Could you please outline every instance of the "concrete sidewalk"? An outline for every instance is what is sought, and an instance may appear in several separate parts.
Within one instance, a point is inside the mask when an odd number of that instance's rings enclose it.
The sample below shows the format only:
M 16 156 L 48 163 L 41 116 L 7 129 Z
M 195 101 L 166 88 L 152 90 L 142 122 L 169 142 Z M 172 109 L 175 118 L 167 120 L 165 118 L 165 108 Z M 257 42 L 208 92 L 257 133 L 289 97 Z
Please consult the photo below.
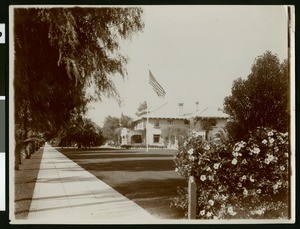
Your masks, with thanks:
M 69 159 L 52 147 L 46 143 L 44 150 L 39 172 L 27 221 L 29 223 L 45 223 L 50 224 L 71 223 L 77 224 L 81 223 L 98 224 L 107 223 L 111 224 L 142 223 L 152 223 L 156 219 L 142 208 L 119 193 L 87 171 Z

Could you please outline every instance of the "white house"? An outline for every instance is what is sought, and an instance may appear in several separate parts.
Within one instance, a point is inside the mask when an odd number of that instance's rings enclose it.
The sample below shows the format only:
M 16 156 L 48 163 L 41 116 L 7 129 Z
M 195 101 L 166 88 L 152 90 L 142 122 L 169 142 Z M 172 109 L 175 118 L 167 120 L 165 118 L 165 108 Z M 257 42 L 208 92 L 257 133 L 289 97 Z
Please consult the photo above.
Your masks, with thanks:
M 170 127 L 174 127 L 183 129 L 188 130 L 190 129 L 190 123 L 191 119 L 196 117 L 205 118 L 213 118 L 216 120 L 215 124 L 212 128 L 208 135 L 209 139 L 216 133 L 221 129 L 225 127 L 227 121 L 228 115 L 219 110 L 215 110 L 210 108 L 207 108 L 201 111 L 197 110 L 193 112 L 187 113 L 183 113 L 184 103 L 178 103 L 178 111 L 174 113 L 174 109 L 170 109 L 170 104 L 167 103 L 157 109 L 146 114 L 141 116 L 134 120 L 134 125 L 133 129 L 127 132 L 123 131 L 128 135 L 121 136 L 122 139 L 127 139 L 127 142 L 121 141 L 124 143 L 132 145 L 137 144 L 147 144 L 150 146 L 165 146 L 171 148 L 177 147 L 177 138 L 174 143 L 166 143 L 166 139 L 163 139 L 162 135 L 162 131 L 166 128 Z M 206 134 L 204 130 L 201 130 L 194 133 L 197 135 L 201 135 L 206 138 Z

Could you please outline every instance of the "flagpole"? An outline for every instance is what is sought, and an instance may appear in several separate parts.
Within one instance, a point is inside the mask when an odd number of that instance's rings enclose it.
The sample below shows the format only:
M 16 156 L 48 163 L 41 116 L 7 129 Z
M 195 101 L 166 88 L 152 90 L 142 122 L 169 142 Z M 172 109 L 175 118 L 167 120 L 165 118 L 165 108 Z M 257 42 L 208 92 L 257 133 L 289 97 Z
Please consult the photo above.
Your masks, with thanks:
M 149 150 L 148 143 L 148 124 L 149 120 L 148 113 L 148 104 L 146 101 L 147 105 L 146 113 L 147 111 L 146 116 L 147 114 L 146 121 L 146 152 L 150 151 Z
M 147 96 L 146 101 L 147 106 L 146 107 L 146 116 L 147 114 L 146 119 L 146 152 L 150 151 L 149 150 L 148 138 L 149 132 L 148 134 L 149 126 L 149 114 L 148 116 L 149 110 L 149 105 L 147 99 L 148 101 L 149 96 Z M 148 62 L 148 68 L 150 72 L 150 66 Z M 148 81 L 149 83 L 149 78 Z
M 151 72 L 149 68 L 149 83 L 152 87 L 154 91 L 158 96 L 158 97 L 162 97 L 164 98 L 166 93 L 161 85 L 160 85 Z M 146 112 L 147 110 L 146 125 L 146 150 L 148 153 L 149 149 L 149 116 L 149 111 L 148 104 L 147 102 L 147 107 Z

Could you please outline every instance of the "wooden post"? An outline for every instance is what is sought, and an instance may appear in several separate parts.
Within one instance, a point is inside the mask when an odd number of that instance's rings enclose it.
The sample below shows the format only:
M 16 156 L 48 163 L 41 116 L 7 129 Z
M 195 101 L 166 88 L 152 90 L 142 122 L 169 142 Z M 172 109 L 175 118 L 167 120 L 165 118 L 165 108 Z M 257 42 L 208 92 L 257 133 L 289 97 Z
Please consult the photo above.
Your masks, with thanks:
M 197 202 L 196 191 L 197 189 L 196 184 L 194 180 L 194 177 L 191 176 L 189 179 L 188 188 L 188 219 L 196 219 L 196 206 Z
M 148 139 L 149 125 L 148 121 L 149 122 L 148 112 L 148 108 L 147 107 L 147 111 L 146 126 L 146 152 L 150 151 L 149 150 L 148 146 L 149 144 Z

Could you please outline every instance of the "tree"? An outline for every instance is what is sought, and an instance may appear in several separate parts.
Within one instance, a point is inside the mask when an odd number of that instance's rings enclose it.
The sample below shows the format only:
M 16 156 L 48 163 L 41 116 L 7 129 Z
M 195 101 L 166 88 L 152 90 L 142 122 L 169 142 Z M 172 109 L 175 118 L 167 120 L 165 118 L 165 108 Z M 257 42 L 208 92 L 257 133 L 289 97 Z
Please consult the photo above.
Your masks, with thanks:
M 103 128 L 103 135 L 105 139 L 109 141 L 113 141 L 115 143 L 119 142 L 119 136 L 120 122 L 119 118 L 110 116 L 107 116 L 104 121 Z
M 178 148 L 180 148 L 185 140 L 188 136 L 188 130 L 184 128 L 172 126 L 168 127 L 167 127 L 162 130 L 162 134 L 161 134 L 166 144 L 170 143 L 175 144 L 175 140 L 177 140 L 178 146 Z
M 286 60 L 281 64 L 277 56 L 268 51 L 256 59 L 251 69 L 250 75 L 244 80 L 240 78 L 234 81 L 232 86 L 231 95 L 225 98 L 224 103 L 225 112 L 231 116 L 231 121 L 228 123 L 227 128 L 230 139 L 236 141 L 244 139 L 248 134 L 248 132 L 253 130 L 260 126 L 269 127 L 281 132 L 286 132 L 289 128 L 289 85 L 288 64 Z
M 214 128 L 212 127 L 215 126 L 217 122 L 216 118 L 197 117 L 193 119 L 191 123 L 191 128 L 198 131 L 203 130 L 205 131 L 205 136 L 206 140 L 208 140 L 208 136 L 209 132 L 210 131 Z
M 147 114 L 147 107 L 148 109 L 147 104 L 147 102 L 145 101 L 141 103 L 140 103 L 137 109 L 136 115 L 138 116 L 138 117 L 143 115 L 146 114 Z
M 59 145 L 63 147 L 64 146 L 70 146 L 77 145 L 78 148 L 84 147 L 84 148 L 88 147 L 101 145 L 103 142 L 103 138 L 102 133 L 100 129 L 95 123 L 90 120 L 92 119 L 84 118 L 80 117 L 82 116 L 78 116 L 78 117 L 72 120 L 67 128 L 62 135 L 63 135 L 59 141 Z
M 16 159 L 15 168 L 17 169 L 20 162 L 20 153 L 28 136 L 29 131 L 40 132 L 49 140 L 54 137 L 68 125 L 72 116 L 83 115 L 87 109 L 87 103 L 93 99 L 101 100 L 102 96 L 114 97 L 117 101 L 121 100 L 110 76 L 119 74 L 123 77 L 127 73 L 125 68 L 128 58 L 120 53 L 119 39 L 130 39 L 133 34 L 142 30 L 144 25 L 141 19 L 143 11 L 139 8 L 134 7 L 102 8 L 83 8 L 76 7 L 72 8 L 18 8 L 14 10 L 14 22 L 15 66 L 14 80 L 15 106 L 15 130 L 23 135 L 15 136 L 16 144 L 15 151 Z M 94 86 L 95 93 L 93 97 L 87 97 L 85 91 L 88 86 Z
M 133 119 L 129 116 L 128 116 L 121 114 L 120 123 L 120 127 L 129 128 L 131 128 L 132 127 L 132 123 Z

